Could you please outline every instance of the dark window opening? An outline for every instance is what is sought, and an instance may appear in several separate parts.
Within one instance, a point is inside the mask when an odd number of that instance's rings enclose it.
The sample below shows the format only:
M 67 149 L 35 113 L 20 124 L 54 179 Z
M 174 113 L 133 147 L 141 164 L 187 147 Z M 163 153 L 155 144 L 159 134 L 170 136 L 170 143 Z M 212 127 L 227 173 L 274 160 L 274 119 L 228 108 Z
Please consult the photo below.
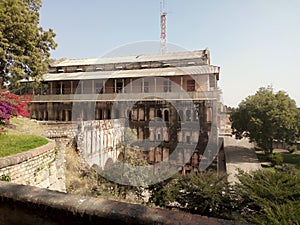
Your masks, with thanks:
M 189 92 L 195 91 L 195 80 L 188 80 L 187 83 L 187 91 L 191 91 Z

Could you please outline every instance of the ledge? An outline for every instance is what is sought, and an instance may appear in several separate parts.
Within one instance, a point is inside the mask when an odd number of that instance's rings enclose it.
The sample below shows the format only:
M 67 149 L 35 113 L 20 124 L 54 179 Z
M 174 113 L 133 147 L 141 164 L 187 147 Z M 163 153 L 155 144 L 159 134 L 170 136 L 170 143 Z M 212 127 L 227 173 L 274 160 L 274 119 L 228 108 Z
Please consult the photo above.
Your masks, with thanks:
M 56 192 L 29 186 L 20 185 L 4 182 L 0 182 L 0 223 L 5 221 L 5 224 L 36 224 L 40 223 L 47 224 L 74 224 L 75 220 L 77 225 L 86 224 L 183 224 L 220 225 L 233 224 L 242 225 L 243 223 L 213 218 L 180 212 L 152 208 L 141 205 L 132 204 L 98 198 L 85 197 Z
M 40 155 L 46 152 L 55 148 L 56 146 L 54 141 L 48 139 L 49 143 L 45 145 L 38 147 L 34 149 L 30 150 L 20 153 L 5 157 L 1 158 L 0 159 L 0 169 L 10 166 L 18 164 L 36 156 Z

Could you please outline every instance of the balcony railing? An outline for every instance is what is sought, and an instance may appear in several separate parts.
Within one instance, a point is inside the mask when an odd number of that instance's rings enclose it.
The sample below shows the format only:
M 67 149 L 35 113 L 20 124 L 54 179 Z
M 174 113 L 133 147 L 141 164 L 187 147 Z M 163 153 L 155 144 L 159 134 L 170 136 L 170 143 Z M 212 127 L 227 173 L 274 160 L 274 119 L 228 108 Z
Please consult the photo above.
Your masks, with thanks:
M 144 93 L 117 93 L 111 94 L 107 93 L 103 94 L 79 94 L 73 95 L 75 94 L 55 95 L 36 95 L 32 96 L 32 102 L 72 102 L 95 101 L 102 102 L 109 101 L 130 101 L 134 100 L 135 101 L 140 100 L 144 101 L 163 100 L 217 100 L 218 94 L 216 91 L 207 91 L 205 92 L 166 92 Z

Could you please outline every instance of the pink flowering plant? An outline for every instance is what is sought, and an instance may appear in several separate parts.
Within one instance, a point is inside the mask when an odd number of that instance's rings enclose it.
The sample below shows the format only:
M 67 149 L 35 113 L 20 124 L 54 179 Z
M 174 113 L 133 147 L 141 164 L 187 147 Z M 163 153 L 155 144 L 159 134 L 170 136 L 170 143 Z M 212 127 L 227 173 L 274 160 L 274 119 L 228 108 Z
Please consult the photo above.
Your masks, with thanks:
M 10 93 L 8 90 L 4 89 L 0 89 L 0 134 L 5 131 L 6 128 L 10 127 L 10 118 L 18 116 L 29 117 L 29 111 L 28 104 L 30 101 L 30 97 L 28 96 L 21 96 L 23 97 Z

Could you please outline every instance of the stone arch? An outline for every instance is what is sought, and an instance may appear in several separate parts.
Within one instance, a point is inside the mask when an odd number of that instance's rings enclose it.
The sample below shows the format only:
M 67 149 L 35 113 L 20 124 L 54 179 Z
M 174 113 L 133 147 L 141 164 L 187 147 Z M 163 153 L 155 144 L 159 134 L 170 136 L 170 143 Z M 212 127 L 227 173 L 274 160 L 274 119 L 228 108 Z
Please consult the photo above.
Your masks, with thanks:
M 113 163 L 113 159 L 112 158 L 108 158 L 105 164 L 104 169 L 109 169 L 112 165 Z
M 164 110 L 164 121 L 168 122 L 169 120 L 169 110 Z
M 117 156 L 118 161 L 123 161 L 124 157 L 124 155 L 122 151 L 120 154 L 119 152 L 118 158 Z

